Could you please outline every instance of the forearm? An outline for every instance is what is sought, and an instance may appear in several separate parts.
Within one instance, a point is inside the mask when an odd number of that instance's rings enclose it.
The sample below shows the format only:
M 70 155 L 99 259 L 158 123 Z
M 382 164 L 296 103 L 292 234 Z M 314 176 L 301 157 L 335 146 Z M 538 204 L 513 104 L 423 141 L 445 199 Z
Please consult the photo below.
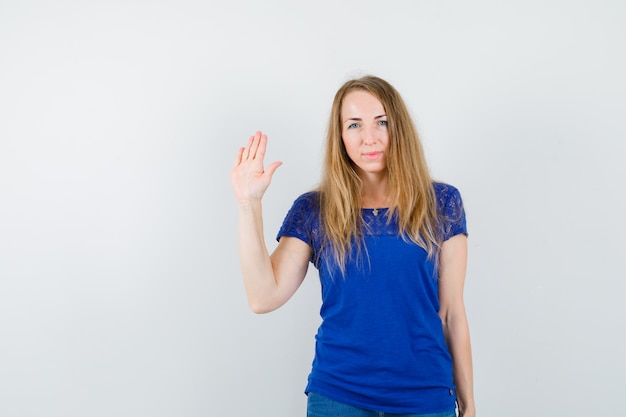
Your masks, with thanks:
M 274 268 L 272 261 L 266 246 L 264 238 L 261 200 L 270 183 L 273 174 L 282 162 L 273 162 L 264 168 L 264 158 L 267 142 L 267 136 L 258 130 L 248 141 L 246 147 L 239 149 L 231 175 L 234 194 L 239 206 L 238 243 L 241 268 L 249 304 L 252 310 L 258 313 L 268 312 L 278 307 L 284 303 L 297 287 L 299 275 L 292 275 L 292 281 L 279 285 L 277 269 L 285 269 L 282 262 L 278 268 Z
M 471 417 L 475 416 L 475 407 L 473 389 L 473 369 L 469 328 L 465 311 L 451 315 L 447 318 L 444 327 L 447 342 L 453 361 L 453 370 L 455 383 L 457 391 L 457 398 L 462 416 Z
M 239 204 L 238 245 L 241 269 L 245 288 L 251 309 L 256 312 L 265 312 L 271 310 L 268 306 L 272 304 L 272 300 L 277 290 L 277 284 L 269 253 L 266 246 L 263 227 L 261 200 Z

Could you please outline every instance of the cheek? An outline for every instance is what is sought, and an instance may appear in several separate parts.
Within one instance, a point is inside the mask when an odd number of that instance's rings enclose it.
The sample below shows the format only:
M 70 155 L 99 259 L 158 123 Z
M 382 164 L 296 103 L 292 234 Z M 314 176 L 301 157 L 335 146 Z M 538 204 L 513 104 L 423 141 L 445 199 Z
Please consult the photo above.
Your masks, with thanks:
M 347 150 L 349 147 L 348 143 L 343 135 L 341 139 L 341 145 L 339 146 L 343 147 L 344 150 Z
M 344 145 L 348 153 L 351 154 L 358 153 L 358 146 L 352 141 L 349 140 L 344 142 Z
M 385 132 L 383 136 L 382 141 L 383 145 L 386 149 L 389 148 L 389 144 L 390 142 L 388 132 Z
M 351 143 L 352 143 L 350 135 L 348 134 L 343 133 L 342 136 L 342 142 L 345 148 L 349 150 L 351 147 Z

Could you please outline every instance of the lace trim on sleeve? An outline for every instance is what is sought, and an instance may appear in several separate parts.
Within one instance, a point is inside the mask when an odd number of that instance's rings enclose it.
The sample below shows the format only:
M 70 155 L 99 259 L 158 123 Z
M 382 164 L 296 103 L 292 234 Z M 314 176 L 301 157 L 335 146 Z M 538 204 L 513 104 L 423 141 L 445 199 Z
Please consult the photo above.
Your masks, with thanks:
M 447 240 L 456 235 L 461 234 L 468 234 L 467 229 L 465 212 L 463 203 L 459 190 L 450 185 L 441 183 L 433 183 L 440 212 L 440 225 L 443 241 Z
M 296 237 L 308 244 L 313 250 L 311 261 L 317 260 L 317 253 L 319 252 L 322 239 L 319 226 L 320 222 L 319 216 L 320 210 L 320 205 L 319 194 L 316 192 L 309 192 L 297 198 L 288 212 L 277 235 L 277 241 L 283 236 Z

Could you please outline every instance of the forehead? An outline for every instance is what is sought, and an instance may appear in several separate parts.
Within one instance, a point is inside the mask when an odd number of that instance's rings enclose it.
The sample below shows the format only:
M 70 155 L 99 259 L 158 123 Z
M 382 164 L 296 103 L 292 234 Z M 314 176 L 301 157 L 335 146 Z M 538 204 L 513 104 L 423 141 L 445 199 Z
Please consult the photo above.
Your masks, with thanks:
M 384 107 L 378 98 L 372 94 L 364 90 L 353 90 L 346 94 L 342 101 L 341 112 L 342 118 L 355 116 L 356 117 L 360 115 L 367 116 L 373 114 L 377 116 L 384 114 Z

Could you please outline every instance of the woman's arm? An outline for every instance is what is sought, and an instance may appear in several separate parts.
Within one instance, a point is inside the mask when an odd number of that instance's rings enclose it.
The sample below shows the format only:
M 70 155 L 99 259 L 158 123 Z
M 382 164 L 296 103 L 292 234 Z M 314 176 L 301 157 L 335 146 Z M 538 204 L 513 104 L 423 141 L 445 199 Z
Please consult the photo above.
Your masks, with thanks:
M 457 399 L 461 417 L 472 417 L 476 415 L 473 390 L 473 372 L 469 328 L 465 309 L 463 296 L 467 257 L 467 238 L 463 233 L 453 237 L 443 243 L 440 255 L 439 291 L 440 305 L 440 315 L 442 322 L 447 344 L 453 360 L 453 366 L 454 378 L 457 389 Z
M 263 162 L 267 141 L 266 135 L 258 132 L 250 138 L 246 147 L 239 149 L 231 175 L 231 180 L 239 208 L 238 243 L 241 268 L 250 308 L 257 313 L 269 312 L 283 305 L 295 292 L 302 282 L 306 274 L 311 251 L 307 244 L 296 238 L 282 237 L 271 258 L 267 249 L 263 230 L 262 207 L 261 200 L 271 181 L 271 177 L 281 163 L 276 161 L 264 169 Z

